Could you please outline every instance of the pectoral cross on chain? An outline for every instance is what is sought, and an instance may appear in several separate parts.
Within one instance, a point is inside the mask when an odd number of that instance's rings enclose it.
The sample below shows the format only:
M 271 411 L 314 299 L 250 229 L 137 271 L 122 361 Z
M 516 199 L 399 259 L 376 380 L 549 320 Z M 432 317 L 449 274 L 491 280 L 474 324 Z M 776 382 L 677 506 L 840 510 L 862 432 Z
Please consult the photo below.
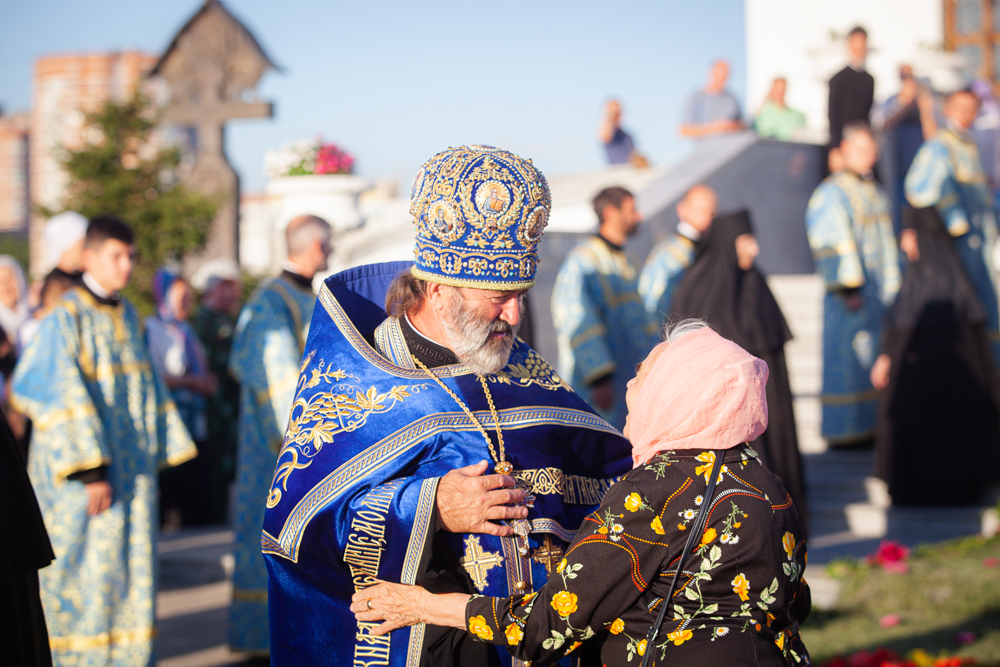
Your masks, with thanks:
M 536 548 L 533 554 L 533 559 L 537 562 L 544 565 L 548 574 L 551 575 L 553 571 L 561 559 L 564 553 L 562 549 L 555 543 L 550 535 L 545 535 L 543 545 Z
M 503 556 L 499 553 L 485 551 L 480 544 L 479 537 L 469 535 L 465 540 L 465 552 L 459 563 L 470 575 L 476 588 L 481 592 L 485 590 L 488 570 L 503 563 Z

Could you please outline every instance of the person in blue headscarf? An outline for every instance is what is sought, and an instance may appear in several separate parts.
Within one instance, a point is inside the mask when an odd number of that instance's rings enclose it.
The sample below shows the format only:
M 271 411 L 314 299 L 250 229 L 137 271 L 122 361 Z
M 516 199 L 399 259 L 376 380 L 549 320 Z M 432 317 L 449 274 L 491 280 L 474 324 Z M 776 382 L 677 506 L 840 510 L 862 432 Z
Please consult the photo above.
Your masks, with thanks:
M 215 390 L 216 378 L 208 369 L 205 352 L 188 321 L 193 305 L 193 292 L 189 283 L 176 272 L 161 267 L 153 276 L 153 294 L 158 313 L 145 319 L 147 343 L 152 363 L 164 378 L 184 424 L 199 450 L 206 446 L 207 432 L 206 411 L 207 399 Z M 161 473 L 161 516 L 165 529 L 175 529 L 183 525 L 202 524 L 207 491 L 204 478 L 204 459 L 200 457 L 183 465 Z

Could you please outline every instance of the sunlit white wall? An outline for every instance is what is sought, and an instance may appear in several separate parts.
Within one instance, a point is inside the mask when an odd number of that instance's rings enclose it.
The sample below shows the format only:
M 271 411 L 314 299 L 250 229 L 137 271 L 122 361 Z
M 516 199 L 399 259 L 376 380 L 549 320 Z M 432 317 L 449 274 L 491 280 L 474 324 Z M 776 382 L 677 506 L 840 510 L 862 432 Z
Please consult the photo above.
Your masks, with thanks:
M 783 76 L 788 79 L 787 104 L 806 113 L 809 129 L 827 131 L 827 80 L 848 62 L 843 40 L 832 41 L 831 34 L 843 36 L 855 25 L 861 25 L 868 31 L 870 52 L 867 66 L 876 81 L 875 96 L 877 103 L 899 91 L 898 67 L 901 63 L 926 62 L 929 50 L 940 49 L 943 43 L 943 0 L 754 0 L 745 0 L 747 87 L 747 106 L 750 113 L 756 114 L 769 90 L 774 77 Z M 931 75 L 917 67 L 917 76 Z

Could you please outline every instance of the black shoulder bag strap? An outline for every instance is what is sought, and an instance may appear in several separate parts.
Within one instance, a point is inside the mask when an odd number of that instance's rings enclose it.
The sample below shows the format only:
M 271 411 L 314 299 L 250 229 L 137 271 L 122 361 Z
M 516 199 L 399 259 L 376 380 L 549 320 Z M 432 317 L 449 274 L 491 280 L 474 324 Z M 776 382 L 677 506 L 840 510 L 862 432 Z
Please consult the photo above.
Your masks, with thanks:
M 667 596 L 663 600 L 661 608 L 656 620 L 649 630 L 646 637 L 646 649 L 642 660 L 641 667 L 648 667 L 654 648 L 654 642 L 664 621 L 667 610 L 675 593 L 678 581 L 688 556 L 693 550 L 696 544 L 701 540 L 716 485 L 720 475 L 726 450 L 718 450 L 701 507 L 688 536 L 683 550 L 678 560 Z

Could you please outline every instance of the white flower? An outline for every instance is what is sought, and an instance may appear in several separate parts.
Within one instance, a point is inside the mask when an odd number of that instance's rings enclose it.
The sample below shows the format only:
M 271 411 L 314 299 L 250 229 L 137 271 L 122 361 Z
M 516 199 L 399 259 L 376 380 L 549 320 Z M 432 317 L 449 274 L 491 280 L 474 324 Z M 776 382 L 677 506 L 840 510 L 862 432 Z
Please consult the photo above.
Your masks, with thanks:
M 734 545 L 738 543 L 740 539 L 738 535 L 732 535 L 730 538 L 728 543 Z
M 717 627 L 713 629 L 713 640 L 718 637 L 723 637 L 729 633 L 729 628 L 725 627 Z
M 696 517 L 696 513 L 693 509 L 688 509 L 677 514 L 686 520 L 691 520 Z
M 612 532 L 615 533 L 620 533 L 624 531 L 623 526 L 619 524 L 615 524 L 612 528 Z
M 700 507 L 703 501 L 703 496 L 699 495 L 694 500 L 695 505 Z
M 729 533 L 725 533 L 720 537 L 720 542 L 724 544 L 729 544 L 732 537 Z

